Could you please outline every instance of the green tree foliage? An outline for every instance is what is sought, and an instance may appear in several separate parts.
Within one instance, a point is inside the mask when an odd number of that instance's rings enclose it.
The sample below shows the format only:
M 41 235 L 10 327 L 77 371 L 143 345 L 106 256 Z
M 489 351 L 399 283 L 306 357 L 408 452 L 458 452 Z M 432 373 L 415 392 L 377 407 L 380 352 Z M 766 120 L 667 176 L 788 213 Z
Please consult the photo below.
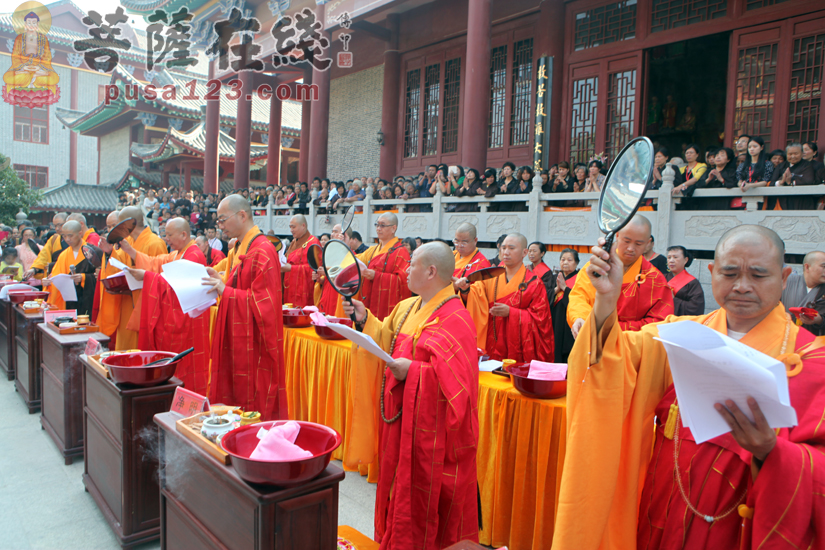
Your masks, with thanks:
M 10 163 L 6 168 L 0 171 L 0 223 L 13 226 L 15 222 L 15 216 L 21 209 L 28 214 L 31 208 L 39 204 L 43 193 L 37 189 L 33 189 L 23 180 L 17 174 Z M 0 167 L 5 165 L 7 158 L 0 153 Z

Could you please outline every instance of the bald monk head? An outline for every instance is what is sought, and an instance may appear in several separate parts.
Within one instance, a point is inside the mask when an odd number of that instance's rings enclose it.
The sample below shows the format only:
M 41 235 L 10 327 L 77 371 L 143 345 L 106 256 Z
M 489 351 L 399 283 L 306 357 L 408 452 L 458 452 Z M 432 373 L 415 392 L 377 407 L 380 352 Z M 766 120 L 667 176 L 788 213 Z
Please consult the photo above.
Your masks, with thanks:
M 528 244 L 525 236 L 519 233 L 512 233 L 507 235 L 501 246 L 500 252 L 501 260 L 501 264 L 506 268 L 507 272 L 508 278 L 517 272 L 520 268 L 527 253 Z
M 812 251 L 805 255 L 803 262 L 803 276 L 807 287 L 812 288 L 825 283 L 825 252 L 819 251 Z
M 79 223 L 84 234 L 89 229 L 86 223 L 86 219 L 84 215 L 80 213 L 74 213 L 67 216 L 67 221 L 75 221 Z
M 127 219 L 132 218 L 136 220 L 136 225 L 134 229 L 131 233 L 131 237 L 135 239 L 142 233 L 145 227 L 145 221 L 144 216 L 140 208 L 133 206 L 122 209 L 118 216 L 119 223 Z
M 383 245 L 394 238 L 397 230 L 398 220 L 394 213 L 385 213 L 378 217 L 376 224 L 376 232 L 379 240 Z
M 221 226 L 225 238 L 242 240 L 245 236 L 254 226 L 252 211 L 248 200 L 241 195 L 237 194 L 232 194 L 223 199 L 218 206 L 217 210 L 218 218 L 218 225 Z
M 107 216 L 106 221 L 107 230 L 110 231 L 119 221 L 119 211 L 113 211 Z
M 62 228 L 67 218 L 67 214 L 63 213 L 58 213 L 53 216 L 52 224 L 53 222 L 55 229 L 58 234 L 62 234 Z
M 298 214 L 293 216 L 290 220 L 289 224 L 289 228 L 294 240 L 300 239 L 304 237 L 307 233 L 307 221 L 304 215 Z
M 649 220 L 642 215 L 636 214 L 629 222 L 626 226 L 619 231 L 616 236 L 616 253 L 623 265 L 626 272 L 643 254 L 647 245 L 651 240 L 652 227 Z
M 411 291 L 422 297 L 423 302 L 426 302 L 445 287 L 452 285 L 452 275 L 455 269 L 455 261 L 453 253 L 444 242 L 435 241 L 418 247 L 413 253 L 408 272 L 408 284 Z
M 189 222 L 182 218 L 173 218 L 166 223 L 166 239 L 170 247 L 174 251 L 180 251 L 191 241 L 191 231 Z
M 204 235 L 200 235 L 195 238 L 195 243 L 204 255 L 208 254 L 207 253 L 209 248 L 209 244 L 207 239 Z
M 79 222 L 75 221 L 66 221 L 63 225 L 62 231 L 63 233 L 63 238 L 70 247 L 76 252 L 77 252 L 82 244 L 83 231 Z
M 779 303 L 787 278 L 792 271 L 790 267 L 784 265 L 784 243 L 774 231 L 757 225 L 741 225 L 730 230 L 721 237 L 715 249 L 714 260 L 709 266 L 712 276 L 712 289 L 714 298 L 726 312 L 728 328 L 733 331 L 746 333 L 768 315 Z
M 466 257 L 472 255 L 476 249 L 478 240 L 476 227 L 474 225 L 465 222 L 458 226 L 455 233 L 454 240 L 454 244 L 456 249 L 462 257 Z

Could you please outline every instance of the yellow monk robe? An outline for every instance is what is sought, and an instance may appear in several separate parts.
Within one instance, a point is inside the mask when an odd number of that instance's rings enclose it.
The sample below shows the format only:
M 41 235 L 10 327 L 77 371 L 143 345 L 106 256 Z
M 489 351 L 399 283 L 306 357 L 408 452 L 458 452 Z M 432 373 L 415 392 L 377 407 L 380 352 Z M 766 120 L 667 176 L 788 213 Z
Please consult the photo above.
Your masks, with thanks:
M 40 250 L 37 257 L 31 265 L 31 269 L 38 269 L 45 273 L 49 263 L 56 261 L 56 256 L 67 247 L 59 234 L 54 234 Z
M 458 250 L 454 251 L 455 263 L 455 268 L 453 276 L 458 278 L 465 277 L 474 272 L 485 268 L 492 267 L 488 259 L 476 248 L 473 253 L 463 258 Z
M 47 302 L 57 309 L 76 309 L 79 315 L 91 315 L 94 298 L 95 281 L 94 276 L 94 269 L 86 259 L 80 248 L 76 255 L 70 246 L 60 254 L 49 276 L 51 277 L 60 274 L 71 275 L 71 266 L 75 266 L 76 272 L 82 275 L 81 285 L 75 285 L 77 296 L 77 301 L 66 302 L 53 283 L 47 287 L 50 294 Z M 85 244 L 84 240 L 81 245 Z
M 618 318 L 621 328 L 625 330 L 640 330 L 642 326 L 664 320 L 669 315 L 673 315 L 673 294 L 667 284 L 666 278 L 641 255 L 624 274 L 621 293 L 617 306 Z M 579 272 L 574 286 L 570 292 L 567 313 L 567 320 L 571 328 L 577 319 L 587 319 L 595 300 L 595 290 L 587 273 L 588 262 Z

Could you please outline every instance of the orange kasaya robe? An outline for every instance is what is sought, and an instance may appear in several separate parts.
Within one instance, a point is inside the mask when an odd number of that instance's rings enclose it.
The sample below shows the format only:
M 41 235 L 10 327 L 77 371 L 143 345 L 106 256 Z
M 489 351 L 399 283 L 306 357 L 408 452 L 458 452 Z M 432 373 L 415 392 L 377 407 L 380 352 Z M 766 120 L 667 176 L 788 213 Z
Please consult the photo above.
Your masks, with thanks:
M 131 299 L 126 295 L 121 296 L 120 316 L 116 339 L 116 350 L 138 349 L 139 341 L 138 332 L 140 328 L 140 323 L 142 290 L 133 290 Z M 167 254 L 167 247 L 163 240 L 146 227 L 134 241 L 131 236 L 127 238 L 135 250 L 150 256 L 158 256 Z M 124 254 L 121 261 L 128 266 L 133 266 L 134 264 L 129 256 Z
M 60 253 L 52 270 L 50 276 L 61 274 L 71 275 L 70 266 L 76 266 L 76 273 L 81 274 L 83 278 L 81 284 L 75 286 L 77 301 L 66 302 L 56 286 L 52 284 L 47 287 L 49 294 L 47 302 L 57 309 L 76 309 L 79 315 L 90 315 L 93 306 L 95 282 L 94 269 L 86 259 L 81 248 L 76 255 L 70 246 Z M 85 244 L 85 241 L 80 244 Z
M 615 312 L 597 335 L 592 317 L 584 324 L 569 359 L 567 407 L 567 446 L 553 541 L 553 548 L 598 549 L 758 549 L 825 548 L 825 514 L 822 507 L 825 490 L 825 432 L 822 423 L 825 397 L 825 341 L 801 330 L 789 320 L 781 303 L 739 342 L 787 363 L 790 400 L 798 415 L 797 427 L 777 429 L 777 442 L 753 480 L 750 454 L 741 448 L 729 433 L 697 445 L 688 429 L 673 419 L 669 433 L 667 420 L 678 411 L 666 351 L 659 341 L 657 325 L 649 325 L 638 331 L 621 331 Z M 690 511 L 678 487 L 674 469 L 674 429 L 679 429 L 679 473 L 691 504 L 704 515 L 717 517 L 732 509 L 731 514 L 710 523 Z M 720 309 L 706 315 L 691 317 L 668 316 L 666 323 L 692 319 L 727 334 L 726 310 Z M 734 506 L 746 490 L 741 507 Z
M 485 268 L 492 267 L 488 259 L 476 248 L 472 254 L 463 258 L 458 251 L 454 251 L 455 261 L 455 270 L 453 276 L 458 278 L 465 277 L 474 272 Z
M 181 380 L 186 388 L 204 396 L 207 391 L 209 371 L 209 314 L 202 314 L 195 318 L 183 313 L 174 291 L 160 274 L 164 264 L 182 259 L 205 265 L 205 257 L 194 241 L 190 241 L 180 251 L 153 257 L 138 252 L 135 259 L 135 267 L 145 270 L 139 337 L 139 347 L 143 350 L 158 350 L 178 353 L 194 346 L 194 351 L 182 359 L 176 369 L 175 376 Z
M 301 308 L 313 304 L 313 292 L 312 270 L 307 261 L 307 251 L 309 246 L 313 244 L 320 245 L 320 240 L 307 232 L 302 238 L 293 240 L 286 252 L 287 263 L 291 266 L 291 270 L 283 273 L 283 297 L 284 303 L 291 303 L 295 307 Z
M 474 339 L 475 327 L 460 299 L 455 297 L 452 285 L 448 285 L 422 307 L 420 297 L 405 299 L 382 321 L 370 313 L 363 330 L 394 357 L 412 359 L 405 381 L 399 381 L 385 368 L 378 369 L 377 384 L 380 389 L 382 371 L 386 378 L 384 393 L 385 416 L 390 419 L 402 410 L 400 418 L 392 423 L 385 423 L 380 417 L 377 395 L 373 401 L 372 414 L 380 425 L 380 469 L 375 507 L 375 538 L 384 550 L 429 549 L 444 548 L 463 540 L 478 541 L 477 469 L 476 456 L 479 433 L 477 401 L 478 391 L 478 362 Z M 390 349 L 395 331 L 399 331 L 394 350 Z
M 99 326 L 101 332 L 110 337 L 109 348 L 113 350 L 118 349 L 116 340 L 118 328 L 120 323 L 120 312 L 123 295 L 111 294 L 105 290 L 102 280 L 121 271 L 109 265 L 108 261 L 109 257 L 104 255 L 101 262 L 101 267 L 98 277 L 99 283 L 96 290 L 93 311 L 93 322 Z M 129 258 L 122 250 L 114 250 L 111 256 L 124 263 Z
M 375 277 L 371 280 L 363 278 L 361 293 L 365 306 L 381 321 L 401 301 L 410 297 L 411 293 L 407 284 L 407 271 L 411 257 L 399 238 L 395 237 L 385 244 L 375 244 L 357 257 L 366 264 L 368 268 L 375 271 Z
M 225 261 L 228 267 L 224 276 L 225 288 L 218 305 L 213 331 L 211 355 L 212 361 L 209 385 L 210 402 L 239 406 L 246 411 L 260 411 L 263 420 L 288 419 L 283 348 L 283 331 L 280 262 L 277 250 L 256 225 L 244 237 Z
M 470 286 L 469 293 L 463 296 L 477 331 L 477 346 L 486 351 L 490 358 L 498 360 L 511 359 L 520 362 L 529 362 L 533 360 L 552 361 L 554 356 L 554 342 L 553 325 L 545 288 L 542 280 L 523 265 L 509 282 L 505 272 L 499 276 L 474 283 Z M 509 317 L 491 316 L 489 310 L 496 302 L 510 306 Z
M 624 274 L 621 292 L 617 307 L 620 326 L 625 330 L 639 330 L 647 324 L 661 321 L 674 313 L 673 302 L 673 294 L 664 275 L 643 257 L 639 257 Z M 587 319 L 595 300 L 595 290 L 587 272 L 588 262 L 580 271 L 575 284 L 570 293 L 566 319 L 571 327 L 578 318 Z

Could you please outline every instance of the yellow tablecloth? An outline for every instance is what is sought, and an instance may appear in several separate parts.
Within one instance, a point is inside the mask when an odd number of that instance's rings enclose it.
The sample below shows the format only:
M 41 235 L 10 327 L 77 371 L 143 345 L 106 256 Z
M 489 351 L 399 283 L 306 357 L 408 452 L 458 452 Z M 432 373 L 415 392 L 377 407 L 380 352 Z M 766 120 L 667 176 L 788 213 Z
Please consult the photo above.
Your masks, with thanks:
M 479 373 L 479 416 L 478 479 L 482 500 L 483 529 L 479 534 L 481 544 L 496 546 L 506 545 L 512 550 L 528 550 L 546 548 L 552 538 L 555 512 L 566 443 L 566 399 L 542 400 L 527 398 L 515 390 L 508 379 L 489 373 Z M 320 423 L 336 429 L 346 440 L 350 429 L 346 424 L 346 396 L 349 391 L 350 345 L 349 341 L 332 341 L 319 338 L 311 327 L 304 329 L 285 329 L 286 384 L 290 418 Z M 369 482 L 377 482 L 377 466 L 369 468 Z M 343 444 L 332 457 L 342 459 Z

